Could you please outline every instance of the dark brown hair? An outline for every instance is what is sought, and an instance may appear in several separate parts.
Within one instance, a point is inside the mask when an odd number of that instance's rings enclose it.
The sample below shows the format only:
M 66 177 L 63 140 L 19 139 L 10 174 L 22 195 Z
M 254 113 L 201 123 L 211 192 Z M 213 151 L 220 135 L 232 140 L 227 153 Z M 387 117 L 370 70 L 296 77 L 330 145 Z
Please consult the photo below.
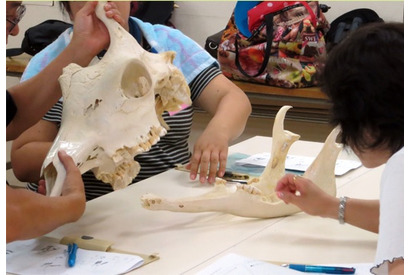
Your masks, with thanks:
M 321 77 L 322 89 L 328 96 L 332 103 L 332 114 L 331 122 L 335 125 L 341 125 L 342 131 L 341 135 L 342 143 L 353 146 L 359 150 L 374 148 L 381 146 L 387 146 L 393 154 L 404 146 L 404 23 L 373 23 L 362 27 L 355 31 L 341 43 L 331 50 L 327 58 L 323 73 Z

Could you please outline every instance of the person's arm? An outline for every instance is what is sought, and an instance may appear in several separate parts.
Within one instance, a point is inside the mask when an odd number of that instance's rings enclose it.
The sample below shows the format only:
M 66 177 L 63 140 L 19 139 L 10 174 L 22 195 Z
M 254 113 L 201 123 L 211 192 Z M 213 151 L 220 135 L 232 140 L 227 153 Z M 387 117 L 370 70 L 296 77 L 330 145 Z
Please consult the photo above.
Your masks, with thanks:
M 344 217 L 345 222 L 357 227 L 376 233 L 378 233 L 379 227 L 379 209 L 380 205 L 379 200 L 368 200 L 360 199 L 348 198 L 346 202 L 345 212 Z M 334 214 L 330 215 L 329 213 L 329 217 L 336 219 L 338 219 L 338 215 L 334 216 Z M 337 205 L 339 207 L 339 200 Z
M 66 170 L 66 178 L 63 186 L 62 195 L 58 197 L 49 197 L 24 189 L 15 189 L 9 186 L 6 187 L 6 231 L 6 243 L 16 240 L 28 239 L 43 235 L 66 223 L 78 220 L 82 215 L 85 209 L 86 199 L 85 200 L 84 186 L 80 173 L 72 159 L 72 158 L 62 151 L 58 155 Z
M 109 44 L 109 36 L 108 31 L 102 21 L 98 20 L 94 12 L 97 2 L 89 2 L 77 13 L 74 26 L 73 37 L 71 41 L 64 51 L 36 76 L 15 86 L 8 89 L 12 97 L 17 108 L 17 112 L 14 118 L 8 126 L 6 132 L 6 140 L 13 140 L 20 134 L 39 120 L 57 101 L 61 96 L 61 91 L 58 79 L 61 74 L 64 67 L 71 63 L 76 63 L 81 66 L 87 66 L 92 59 L 96 55 Z M 122 20 L 117 14 L 118 10 L 111 10 L 111 4 L 106 7 L 106 16 L 121 22 Z
M 328 218 L 338 219 L 339 207 L 340 202 L 338 198 L 327 194 L 311 181 L 302 177 L 295 177 L 291 174 L 287 174 L 281 179 L 279 181 L 276 188 L 277 196 L 286 203 L 292 203 L 308 214 Z M 344 218 L 345 222 L 360 228 L 373 232 L 378 233 L 379 221 L 379 200 L 368 200 L 348 198 L 346 202 Z
M 205 87 L 195 104 L 212 115 L 212 118 L 204 131 L 195 143 L 194 148 L 193 155 L 189 164 L 190 174 L 191 179 L 195 179 L 197 174 L 200 170 L 200 182 L 204 183 L 208 173 L 208 183 L 214 183 L 216 175 L 220 177 L 225 173 L 229 143 L 241 135 L 246 125 L 247 120 L 251 112 L 251 105 L 245 93 L 233 83 L 221 74 L 212 79 L 209 84 Z
M 389 269 L 388 274 L 391 275 L 400 275 L 404 274 L 404 259 L 398 259 L 393 262 L 394 263 L 389 264 Z
M 38 182 L 40 179 L 40 173 L 43 162 L 47 155 L 49 150 L 51 147 L 56 136 L 57 136 L 58 130 L 56 123 L 44 120 L 40 120 L 39 122 L 25 131 L 17 138 L 13 141 L 10 153 L 11 164 L 12 164 L 14 174 L 19 181 L 26 182 Z

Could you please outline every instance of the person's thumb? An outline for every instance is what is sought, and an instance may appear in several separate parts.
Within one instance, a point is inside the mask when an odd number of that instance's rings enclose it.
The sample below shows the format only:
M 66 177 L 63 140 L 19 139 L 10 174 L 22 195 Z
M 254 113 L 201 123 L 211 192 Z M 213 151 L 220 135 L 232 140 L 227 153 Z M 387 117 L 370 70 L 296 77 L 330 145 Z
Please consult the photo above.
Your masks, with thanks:
M 71 157 L 63 150 L 59 150 L 58 153 L 59 160 L 60 160 L 66 170 L 66 171 L 71 170 L 75 167 L 75 165 Z

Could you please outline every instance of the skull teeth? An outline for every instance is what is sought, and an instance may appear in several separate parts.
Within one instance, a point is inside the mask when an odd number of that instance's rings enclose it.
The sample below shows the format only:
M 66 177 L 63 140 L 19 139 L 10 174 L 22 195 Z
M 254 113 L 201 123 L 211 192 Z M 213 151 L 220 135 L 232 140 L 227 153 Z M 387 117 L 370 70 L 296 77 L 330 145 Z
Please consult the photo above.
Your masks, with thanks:
M 148 151 L 152 146 L 158 142 L 159 138 L 159 134 L 163 129 L 160 127 L 152 127 L 147 135 L 148 139 L 144 142 L 132 147 L 124 147 L 117 150 L 115 156 L 113 156 L 113 159 L 116 163 L 115 171 L 112 173 L 100 173 L 96 175 L 98 179 L 102 180 L 103 182 L 108 183 L 113 185 L 114 189 L 118 189 L 126 187 L 137 174 L 139 172 L 140 168 L 139 164 L 134 160 L 134 156 L 135 156 L 139 153 Z M 125 184 L 128 178 L 130 178 L 129 183 Z
M 60 130 L 42 166 L 46 182 L 48 195 L 60 196 L 64 182 L 62 177 L 57 175 L 65 169 L 58 160 L 57 152 L 63 146 L 69 145 L 71 155 L 80 168 L 81 173 L 92 170 L 96 178 L 111 184 L 115 190 L 128 185 L 139 172 L 140 166 L 134 159 L 136 155 L 150 150 L 166 132 L 167 126 L 163 120 L 162 115 L 163 111 L 172 111 L 181 105 L 191 105 L 189 87 L 182 73 L 173 64 L 175 53 L 171 51 L 155 54 L 145 51 L 128 31 L 120 26 L 116 21 L 106 17 L 103 0 L 97 4 L 96 15 L 107 27 L 111 41 L 106 53 L 101 60 L 94 60 L 85 68 L 73 63 L 64 68 L 59 80 L 64 100 L 64 106 Z M 160 99 L 164 96 L 164 104 Z

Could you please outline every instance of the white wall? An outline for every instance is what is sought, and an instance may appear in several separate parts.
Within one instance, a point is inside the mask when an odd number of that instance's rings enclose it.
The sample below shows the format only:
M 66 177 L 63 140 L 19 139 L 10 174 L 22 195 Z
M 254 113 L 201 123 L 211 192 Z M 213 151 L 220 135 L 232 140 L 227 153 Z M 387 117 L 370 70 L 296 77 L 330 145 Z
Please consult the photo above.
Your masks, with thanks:
M 177 28 L 203 46 L 205 45 L 206 38 L 210 35 L 224 29 L 235 7 L 236 1 L 175 1 L 179 7 L 174 13 L 172 22 L 173 21 Z M 326 4 L 332 8 L 325 14 L 329 22 L 332 21 L 342 14 L 348 11 L 359 8 L 369 8 L 374 10 L 382 18 L 386 21 L 398 21 L 403 22 L 404 8 L 404 1 L 320 1 L 320 3 Z
M 225 27 L 234 8 L 236 1 L 175 1 L 179 7 L 174 12 L 172 19 L 177 28 L 203 46 L 205 43 L 206 37 L 219 31 Z M 329 22 L 346 12 L 358 8 L 369 8 L 374 10 L 386 21 L 403 21 L 404 9 L 404 1 L 322 1 L 320 2 L 331 6 L 331 9 L 325 14 Z M 19 35 L 15 37 L 9 37 L 9 42 L 6 48 L 19 47 L 26 29 L 47 19 L 57 19 L 67 21 L 67 18 L 63 16 L 59 8 L 59 5 L 52 1 L 26 1 L 27 8 L 27 13 L 20 24 L 21 31 Z
M 55 19 L 67 21 L 63 17 L 62 12 L 60 11 L 58 3 L 55 1 L 23 1 L 27 8 L 26 14 L 25 15 L 19 24 L 20 31 L 18 35 L 14 37 L 9 35 L 8 40 L 7 48 L 20 47 L 22 39 L 23 39 L 25 30 L 32 26 L 36 25 L 48 19 Z

